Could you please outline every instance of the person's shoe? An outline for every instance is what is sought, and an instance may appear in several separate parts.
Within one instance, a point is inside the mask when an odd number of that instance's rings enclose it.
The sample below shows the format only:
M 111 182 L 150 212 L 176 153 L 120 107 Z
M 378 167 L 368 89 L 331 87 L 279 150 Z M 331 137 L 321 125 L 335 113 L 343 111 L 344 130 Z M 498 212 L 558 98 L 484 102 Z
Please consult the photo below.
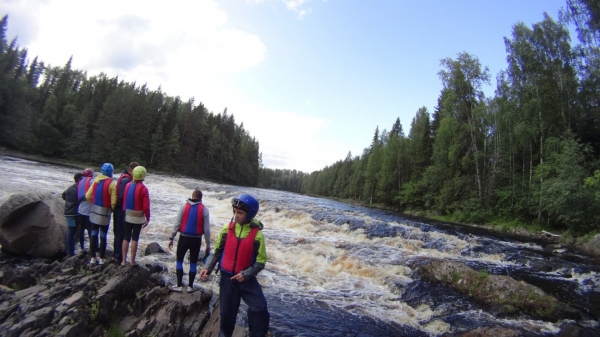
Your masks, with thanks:
M 196 290 L 192 287 L 188 286 L 187 289 L 187 293 L 191 293 L 195 291 Z
M 171 289 L 172 291 L 177 292 L 182 292 L 183 287 L 181 286 L 173 286 Z
M 97 264 L 97 262 L 96 258 L 91 258 L 90 262 L 88 263 L 93 264 L 95 264 L 93 265 Z
M 106 261 L 102 258 L 98 258 L 98 265 L 103 265 L 105 262 Z

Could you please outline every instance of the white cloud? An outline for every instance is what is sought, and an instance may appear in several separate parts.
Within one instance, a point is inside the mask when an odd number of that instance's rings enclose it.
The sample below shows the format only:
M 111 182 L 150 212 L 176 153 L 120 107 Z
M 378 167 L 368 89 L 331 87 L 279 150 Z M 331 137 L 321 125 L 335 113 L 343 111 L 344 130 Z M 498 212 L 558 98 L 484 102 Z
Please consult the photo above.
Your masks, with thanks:
M 276 169 L 295 169 L 306 172 L 311 172 L 322 168 L 330 163 L 332 158 L 336 158 L 339 151 L 331 144 L 323 145 L 323 136 L 329 129 L 328 122 L 321 118 L 301 115 L 295 112 L 270 110 L 257 106 L 250 102 L 237 99 L 227 106 L 229 113 L 233 114 L 237 124 L 243 123 L 244 127 L 250 134 L 258 139 L 265 167 Z
M 283 3 L 287 9 L 297 13 L 299 18 L 302 19 L 313 10 L 310 7 L 306 8 L 306 4 L 313 0 L 274 0 L 274 1 Z M 266 0 L 246 0 L 247 2 L 257 4 L 263 4 Z
M 312 11 L 312 8 L 305 8 L 305 5 L 311 0 L 282 0 L 282 1 L 286 6 L 288 9 L 297 12 L 300 18 L 302 18 Z
M 164 91 L 171 95 L 179 95 L 185 99 L 194 96 L 201 96 L 223 78 L 263 62 L 266 49 L 259 36 L 228 27 L 226 13 L 220 9 L 214 0 L 189 1 L 185 0 L 173 0 L 168 3 L 136 0 L 91 2 L 72 0 L 56 0 L 43 2 L 24 0 L 0 4 L 0 10 L 9 13 L 9 33 L 27 36 L 25 40 L 19 38 L 20 46 L 29 48 L 29 56 L 38 56 L 48 64 L 63 66 L 72 55 L 74 68 L 87 70 L 90 75 L 104 72 L 111 76 L 117 76 L 128 81 L 147 82 L 150 88 L 156 88 L 161 84 Z M 14 21 L 22 24 L 12 29 Z
M 323 135 L 327 133 L 328 125 L 324 119 L 302 116 L 299 111 L 273 111 L 248 98 L 230 81 L 237 73 L 261 64 L 264 60 L 267 49 L 259 36 L 228 26 L 227 15 L 214 0 L 173 0 L 168 3 L 136 0 L 91 2 L 75 0 L 49 0 L 42 2 L 34 0 L 11 0 L 0 3 L 0 11 L 9 14 L 9 34 L 20 36 L 19 45 L 29 50 L 30 59 L 37 56 L 47 64 L 62 65 L 73 55 L 73 68 L 87 71 L 90 76 L 102 72 L 130 82 L 147 83 L 151 91 L 161 85 L 163 92 L 184 99 L 195 97 L 197 103 L 202 102 L 211 112 L 222 112 L 225 107 L 259 142 L 265 167 L 296 169 L 308 172 L 320 169 L 331 163 L 331 158 L 343 157 L 347 151 L 339 144 L 323 144 Z M 283 1 L 289 9 L 301 13 L 307 1 Z

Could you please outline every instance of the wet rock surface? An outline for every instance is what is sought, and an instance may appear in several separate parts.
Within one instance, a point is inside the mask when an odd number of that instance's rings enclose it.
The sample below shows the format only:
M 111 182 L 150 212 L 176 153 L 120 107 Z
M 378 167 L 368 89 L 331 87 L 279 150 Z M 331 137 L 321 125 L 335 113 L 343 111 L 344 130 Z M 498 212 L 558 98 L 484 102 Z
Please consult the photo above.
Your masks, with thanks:
M 218 309 L 213 316 L 210 305 L 213 294 L 210 290 L 198 290 L 191 293 L 174 293 L 168 289 L 160 273 L 150 271 L 166 269 L 150 266 L 121 266 L 117 264 L 90 265 L 85 254 L 59 260 L 28 259 L 0 254 L 0 330 L 3 336 L 102 336 L 118 334 L 128 336 L 218 336 Z M 243 336 L 247 333 L 240 326 L 237 335 Z M 210 318 L 213 323 L 207 325 Z
M 450 261 L 435 260 L 418 268 L 417 272 L 426 280 L 433 283 L 446 285 L 455 290 L 470 297 L 478 302 L 491 307 L 490 311 L 504 317 L 514 317 L 520 315 L 527 315 L 533 318 L 555 322 L 561 319 L 569 319 L 580 320 L 584 317 L 581 312 L 559 301 L 554 297 L 544 293 L 541 289 L 522 281 L 518 281 L 508 276 L 494 275 L 472 269 L 461 263 Z

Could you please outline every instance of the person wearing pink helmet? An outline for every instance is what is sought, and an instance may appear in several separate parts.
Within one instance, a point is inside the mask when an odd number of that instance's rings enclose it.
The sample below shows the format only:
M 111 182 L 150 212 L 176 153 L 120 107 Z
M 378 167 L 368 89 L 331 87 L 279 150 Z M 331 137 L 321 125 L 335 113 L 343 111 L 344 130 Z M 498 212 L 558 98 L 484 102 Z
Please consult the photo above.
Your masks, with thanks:
M 85 230 L 87 229 L 90 236 L 90 247 L 92 244 L 92 238 L 91 233 L 92 229 L 89 220 L 91 209 L 91 204 L 86 200 L 85 196 L 87 191 L 93 182 L 94 174 L 93 170 L 90 168 L 85 168 L 82 173 L 82 177 L 79 181 L 77 187 L 77 197 L 79 201 L 78 210 L 76 235 L 80 241 L 81 254 L 86 253 L 85 246 Z

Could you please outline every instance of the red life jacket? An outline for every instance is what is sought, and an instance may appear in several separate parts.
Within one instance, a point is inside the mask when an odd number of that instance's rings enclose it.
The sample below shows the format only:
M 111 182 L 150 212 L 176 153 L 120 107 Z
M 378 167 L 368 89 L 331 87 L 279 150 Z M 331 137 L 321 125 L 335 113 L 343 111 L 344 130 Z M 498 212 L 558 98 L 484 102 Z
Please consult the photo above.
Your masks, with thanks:
M 83 177 L 78 183 L 77 191 L 78 193 L 78 199 L 85 198 L 86 193 L 90 186 L 92 182 L 93 178 L 91 177 Z
M 223 254 L 221 259 L 220 266 L 221 271 L 229 274 L 234 275 L 247 268 L 253 264 L 256 258 L 254 254 L 254 241 L 259 229 L 258 227 L 252 227 L 249 234 L 246 238 L 238 238 L 235 234 L 235 222 L 230 222 Z
M 119 205 L 123 202 L 125 185 L 122 186 L 122 180 L 125 178 L 129 179 L 129 182 L 133 181 L 133 179 L 131 175 L 127 172 L 128 173 L 123 172 L 117 181 L 117 186 L 116 184 L 117 190 L 117 205 Z
M 182 219 L 179 230 L 181 233 L 190 235 L 199 236 L 204 234 L 204 216 L 203 218 L 204 204 L 199 203 L 192 205 L 186 202 L 182 217 Z
M 132 181 L 125 186 L 123 204 L 123 209 L 124 211 L 128 209 L 133 210 L 143 210 L 143 200 L 141 192 L 144 190 L 145 186 L 142 182 L 136 181 Z
M 98 206 L 107 208 L 111 208 L 111 197 L 109 187 L 112 181 L 109 177 L 109 179 L 104 179 L 100 181 L 93 185 L 92 198 L 92 204 Z

